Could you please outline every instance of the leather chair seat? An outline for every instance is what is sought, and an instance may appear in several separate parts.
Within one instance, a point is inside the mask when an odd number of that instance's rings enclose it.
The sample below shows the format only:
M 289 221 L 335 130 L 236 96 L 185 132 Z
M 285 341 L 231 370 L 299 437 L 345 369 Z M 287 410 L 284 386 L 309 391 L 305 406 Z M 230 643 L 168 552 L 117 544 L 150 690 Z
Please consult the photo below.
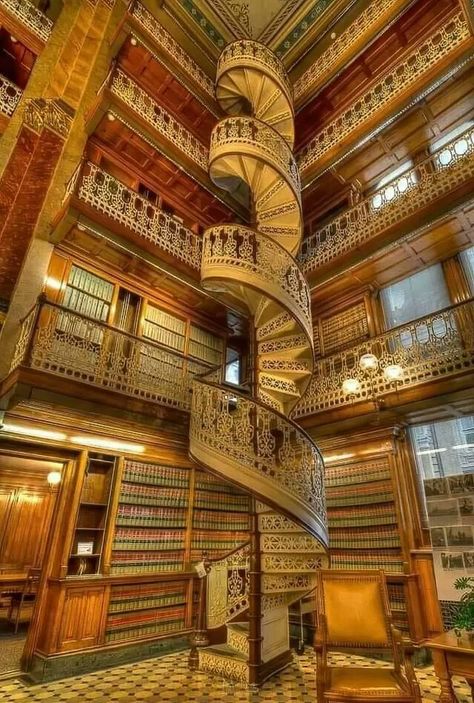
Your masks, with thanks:
M 335 698 L 345 695 L 356 698 L 359 697 L 375 697 L 379 695 L 388 696 L 399 698 L 406 695 L 406 691 L 400 684 L 397 676 L 393 669 L 374 668 L 362 667 L 347 667 L 328 667 L 327 671 L 328 681 L 326 689 L 326 696 L 330 699 L 332 692 Z

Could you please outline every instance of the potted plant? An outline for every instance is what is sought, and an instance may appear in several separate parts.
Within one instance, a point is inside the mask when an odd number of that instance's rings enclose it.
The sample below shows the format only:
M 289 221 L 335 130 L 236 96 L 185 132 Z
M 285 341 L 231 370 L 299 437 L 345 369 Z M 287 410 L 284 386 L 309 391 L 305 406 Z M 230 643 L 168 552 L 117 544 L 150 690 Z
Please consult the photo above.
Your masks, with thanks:
M 455 634 L 459 637 L 461 636 L 461 631 L 465 631 L 469 637 L 474 637 L 474 577 L 459 577 L 454 582 L 454 588 L 459 591 L 463 591 L 457 612 L 453 620 Z

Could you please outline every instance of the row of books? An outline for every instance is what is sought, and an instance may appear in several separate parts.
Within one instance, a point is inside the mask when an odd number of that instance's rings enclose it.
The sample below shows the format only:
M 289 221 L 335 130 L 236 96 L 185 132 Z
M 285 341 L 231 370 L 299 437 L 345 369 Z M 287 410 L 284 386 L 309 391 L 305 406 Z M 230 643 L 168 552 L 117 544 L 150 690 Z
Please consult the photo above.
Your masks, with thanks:
M 111 303 L 115 286 L 110 282 L 86 270 L 72 264 L 68 279 L 68 287 L 72 286 L 91 295 Z
M 339 507 L 344 506 L 376 504 L 380 503 L 393 501 L 393 489 L 390 481 L 378 481 L 367 484 L 363 484 L 357 485 L 357 489 L 348 492 L 348 491 L 338 487 L 327 492 L 327 497 L 326 501 L 328 507 Z
M 119 602 L 114 601 L 109 603 L 109 613 L 134 611 L 163 608 L 172 605 L 182 605 L 186 602 L 184 593 L 178 592 L 173 594 L 165 595 L 150 596 L 145 598 L 141 598 L 133 600 L 129 599 Z
M 63 304 L 66 307 L 76 312 L 99 321 L 107 321 L 110 307 L 110 304 L 88 294 L 75 289 L 68 286 L 65 292 Z M 58 325 L 59 329 L 64 326 Z
M 136 483 L 122 483 L 120 498 L 120 503 L 132 503 L 138 505 L 154 505 L 159 506 L 164 505 L 180 507 L 186 507 L 188 503 L 188 492 L 186 488 L 164 487 L 160 486 L 144 485 Z
M 151 507 L 142 508 L 132 505 L 120 505 L 117 514 L 117 524 L 123 525 L 149 527 L 186 527 L 186 518 L 187 512 L 179 508 L 159 508 Z
M 222 529 L 222 515 L 219 513 L 214 513 L 210 511 L 195 511 L 193 515 L 193 527 L 199 529 Z M 227 512 L 225 519 L 225 525 L 227 530 L 248 531 L 249 529 L 249 516 L 244 513 L 239 513 Z
M 168 605 L 181 603 L 186 600 L 186 593 L 187 583 L 180 581 L 139 584 L 112 587 L 109 605 L 109 611 L 114 611 L 145 609 L 149 607 L 162 607 Z
M 375 552 L 364 552 L 360 549 L 353 552 L 347 551 L 331 551 L 331 568 L 360 570 L 367 569 L 379 569 L 390 572 L 402 573 L 403 569 L 403 560 L 401 554 L 397 551 L 392 554 L 383 554 L 379 551 Z
M 128 617 L 113 615 L 108 618 L 106 628 L 106 641 L 113 641 L 119 639 L 132 639 L 136 637 L 142 637 L 146 635 L 177 631 L 184 629 L 185 624 L 184 613 L 184 608 L 180 607 L 158 617 L 155 613 L 144 613 L 150 617 L 143 617 L 139 618 L 136 613 Z
M 111 573 L 116 575 L 119 574 L 133 574 L 162 572 L 179 571 L 183 571 L 184 561 L 184 550 L 179 551 L 133 552 L 114 552 L 111 563 Z
M 350 485 L 390 479 L 390 469 L 387 463 L 383 462 L 367 462 L 359 471 L 355 470 L 353 465 L 327 468 L 325 474 L 326 481 L 330 483 L 331 486 Z
M 225 512 L 243 512 L 248 513 L 248 502 L 244 496 L 225 495 L 227 496 L 217 494 L 213 495 L 209 493 L 205 494 L 201 492 L 196 492 L 194 499 L 194 506 L 200 508 Z
M 129 528 L 118 528 L 115 533 L 112 551 L 119 550 L 155 550 L 162 549 L 166 550 L 183 548 L 185 535 L 184 530 L 153 530 Z
M 211 534 L 208 532 L 194 532 L 192 540 L 192 548 L 198 550 L 200 549 L 206 551 L 217 549 L 218 550 L 231 551 L 241 544 L 245 543 L 248 538 L 248 533 L 226 533 L 224 532 Z
M 214 475 L 197 470 L 196 473 L 195 485 L 198 490 L 218 492 L 222 494 L 230 494 L 237 495 L 248 503 L 250 497 L 243 493 L 236 487 L 230 484 L 226 484 L 218 480 Z
M 189 486 L 189 481 L 190 471 L 187 469 L 151 464 L 135 461 L 127 461 L 124 468 L 123 482 L 134 482 L 144 484 L 151 484 L 157 486 L 181 487 L 186 488 Z

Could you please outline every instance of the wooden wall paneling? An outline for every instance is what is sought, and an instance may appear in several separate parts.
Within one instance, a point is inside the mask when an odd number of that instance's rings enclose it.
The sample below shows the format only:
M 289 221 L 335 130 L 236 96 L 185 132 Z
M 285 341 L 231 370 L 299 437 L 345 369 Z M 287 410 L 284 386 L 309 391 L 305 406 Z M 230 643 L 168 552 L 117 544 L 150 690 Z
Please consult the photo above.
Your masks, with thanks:
M 85 584 L 80 586 L 66 588 L 58 642 L 58 650 L 63 652 L 97 646 L 103 640 L 105 625 L 105 615 L 107 611 L 107 586 L 103 584 L 95 585 Z
M 16 563 L 25 566 L 41 566 L 45 550 L 56 493 L 46 487 L 42 490 L 35 489 L 17 490 L 13 499 L 5 536 L 0 557 L 0 561 L 6 563 Z
M 49 534 L 46 552 L 47 557 L 43 564 L 36 605 L 28 633 L 22 660 L 22 666 L 26 671 L 37 648 L 43 652 L 55 651 L 57 629 L 61 620 L 63 594 L 57 585 L 57 579 L 66 576 L 68 559 L 87 459 L 87 451 L 82 451 L 73 459 L 65 463 L 59 488 L 59 492 Z
M 458 256 L 456 255 L 455 257 L 451 257 L 442 262 L 443 271 L 452 304 L 456 304 L 471 299 L 471 294 L 468 281 L 465 274 Z
M 63 300 L 66 282 L 68 278 L 71 265 L 70 259 L 56 250 L 54 250 L 51 256 L 47 276 L 44 287 L 44 292 L 47 298 L 54 302 L 59 303 Z
M 419 609 L 423 612 L 425 631 L 424 636 L 430 638 L 443 631 L 443 624 L 439 601 L 436 587 L 436 583 L 433 565 L 433 556 L 431 548 L 430 549 L 418 550 L 412 552 L 412 558 L 414 570 L 418 577 L 417 584 L 420 602 L 423 606 Z
M 15 489 L 11 487 L 7 486 L 4 487 L 0 485 L 0 563 L 4 563 L 3 554 L 3 544 L 5 540 L 10 516 L 15 495 Z
M 102 562 L 101 571 L 103 575 L 109 575 L 113 541 L 114 537 L 116 519 L 119 502 L 120 492 L 125 461 L 124 457 L 118 457 L 116 461 L 114 478 L 110 496 L 106 527 L 104 535 L 104 541 L 102 553 Z

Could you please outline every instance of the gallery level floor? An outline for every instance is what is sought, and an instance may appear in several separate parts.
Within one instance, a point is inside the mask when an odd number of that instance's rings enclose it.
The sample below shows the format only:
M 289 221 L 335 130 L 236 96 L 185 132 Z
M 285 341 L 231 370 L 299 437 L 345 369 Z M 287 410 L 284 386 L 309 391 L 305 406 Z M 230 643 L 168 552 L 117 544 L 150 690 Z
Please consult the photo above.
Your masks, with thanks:
M 136 663 L 43 685 L 27 686 L 18 680 L 0 681 L 0 700 L 4 703 L 82 703 L 93 700 L 97 703 L 144 701 L 148 703 L 204 703 L 215 701 L 226 703 L 291 703 L 315 703 L 316 697 L 314 675 L 314 659 L 309 648 L 302 657 L 295 656 L 292 665 L 268 682 L 256 693 L 249 692 L 241 683 L 233 685 L 218 678 L 212 678 L 203 673 L 191 673 L 187 667 L 187 652 Z M 417 670 L 424 701 L 437 701 L 439 697 L 439 687 L 431 667 Z M 473 703 L 466 682 L 459 678 L 454 684 L 459 703 Z M 355 662 L 373 665 L 371 661 L 357 657 L 335 654 L 332 659 L 342 665 Z

